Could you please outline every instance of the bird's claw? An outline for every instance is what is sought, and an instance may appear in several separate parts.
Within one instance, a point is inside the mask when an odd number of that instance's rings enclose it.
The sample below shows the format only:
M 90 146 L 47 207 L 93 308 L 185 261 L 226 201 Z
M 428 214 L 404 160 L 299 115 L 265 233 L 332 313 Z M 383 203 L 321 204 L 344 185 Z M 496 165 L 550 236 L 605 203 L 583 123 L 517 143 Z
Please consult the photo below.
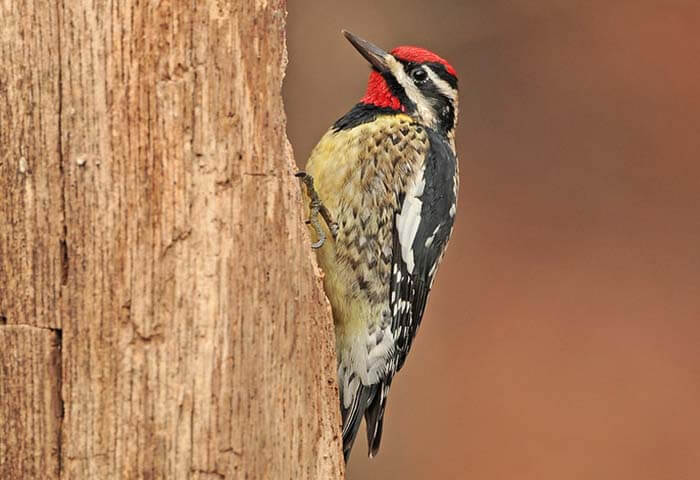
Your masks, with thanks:
M 326 235 L 322 227 L 318 218 L 319 213 L 324 220 L 330 231 L 334 239 L 337 235 L 338 229 L 337 223 L 333 221 L 330 213 L 320 199 L 318 194 L 315 189 L 312 176 L 303 171 L 300 171 L 295 174 L 296 177 L 300 178 L 306 187 L 308 196 L 311 200 L 309 205 L 310 213 L 310 217 L 305 223 L 313 226 L 318 238 L 316 242 L 312 243 L 311 248 L 318 249 L 325 243 Z

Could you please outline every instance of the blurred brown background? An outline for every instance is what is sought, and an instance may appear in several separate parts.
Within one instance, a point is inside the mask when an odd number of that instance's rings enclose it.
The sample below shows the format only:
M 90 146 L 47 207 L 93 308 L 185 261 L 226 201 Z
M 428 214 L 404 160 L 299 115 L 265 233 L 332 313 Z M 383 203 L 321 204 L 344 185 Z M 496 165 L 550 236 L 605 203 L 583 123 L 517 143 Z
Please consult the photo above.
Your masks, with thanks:
M 347 478 L 458 479 L 700 479 L 700 2 L 694 1 L 558 1 L 494 0 L 431 2 L 410 0 L 326 2 L 297 0 L 289 3 L 289 65 L 285 88 L 289 136 L 301 165 L 324 130 L 362 96 L 369 67 L 339 33 L 344 27 L 388 49 L 399 44 L 417 44 L 435 51 L 452 62 L 460 76 L 461 112 L 457 143 L 461 166 L 461 190 L 457 225 L 412 354 L 392 387 L 380 456 L 368 462 L 364 432 L 359 433 Z

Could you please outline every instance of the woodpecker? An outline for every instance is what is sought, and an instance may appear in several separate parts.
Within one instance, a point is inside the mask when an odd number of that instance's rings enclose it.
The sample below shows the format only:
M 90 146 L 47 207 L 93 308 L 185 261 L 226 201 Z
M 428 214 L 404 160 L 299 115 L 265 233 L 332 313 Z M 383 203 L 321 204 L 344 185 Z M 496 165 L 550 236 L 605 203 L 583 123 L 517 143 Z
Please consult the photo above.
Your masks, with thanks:
M 344 457 L 347 461 L 363 417 L 366 423 L 369 458 L 378 454 L 388 393 L 394 376 L 403 366 L 424 313 L 429 292 L 453 228 L 458 190 L 458 167 L 454 139 L 458 113 L 457 74 L 446 60 L 426 49 L 403 45 L 388 52 L 345 30 L 344 35 L 372 66 L 365 95 L 350 111 L 335 122 L 312 151 L 303 175 L 311 202 L 311 222 L 320 238 L 314 245 L 319 263 L 324 273 L 324 288 L 331 304 L 335 329 Z M 322 226 L 316 217 L 319 212 L 327 222 Z

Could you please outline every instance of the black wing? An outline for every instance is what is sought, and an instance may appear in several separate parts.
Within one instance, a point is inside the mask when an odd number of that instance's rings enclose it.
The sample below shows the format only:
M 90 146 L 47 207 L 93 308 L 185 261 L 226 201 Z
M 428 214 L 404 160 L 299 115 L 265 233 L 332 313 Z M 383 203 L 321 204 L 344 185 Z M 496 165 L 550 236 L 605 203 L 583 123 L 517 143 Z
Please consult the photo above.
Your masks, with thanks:
M 393 253 L 390 295 L 390 306 L 392 318 L 392 328 L 395 338 L 395 352 L 388 364 L 386 374 L 365 412 L 370 455 L 376 454 L 381 439 L 382 423 L 386 399 L 393 375 L 403 366 L 422 318 L 433 279 L 452 230 L 456 205 L 457 183 L 457 165 L 455 156 L 447 141 L 428 128 L 430 147 L 424 166 L 423 175 L 424 185 L 422 193 L 416 197 L 420 202 L 420 209 L 412 208 L 409 204 L 411 191 L 400 194 L 399 203 L 400 209 L 395 216 L 393 236 Z M 407 214 L 418 215 L 415 234 L 407 234 L 399 223 L 405 223 Z M 412 258 L 405 258 L 408 251 L 412 252 Z M 405 242 L 410 238 L 410 245 Z
M 410 247 L 413 253 L 413 271 L 403 257 L 401 239 L 395 221 L 394 232 L 394 252 L 392 266 L 390 305 L 393 319 L 392 329 L 396 338 L 396 371 L 400 370 L 404 363 L 422 318 L 433 279 L 452 230 L 456 205 L 456 157 L 446 141 L 428 129 L 431 146 L 425 164 L 424 177 L 425 185 L 421 199 L 420 217 L 416 234 Z M 405 199 L 400 203 L 402 210 Z

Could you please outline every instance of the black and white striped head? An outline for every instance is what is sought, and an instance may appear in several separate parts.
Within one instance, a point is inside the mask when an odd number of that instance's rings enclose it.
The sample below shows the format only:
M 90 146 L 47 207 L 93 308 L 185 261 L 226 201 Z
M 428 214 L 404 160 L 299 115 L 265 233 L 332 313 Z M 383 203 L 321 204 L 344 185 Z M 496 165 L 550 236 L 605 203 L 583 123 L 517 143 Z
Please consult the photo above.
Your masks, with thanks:
M 456 71 L 448 62 L 434 53 L 420 47 L 402 46 L 387 52 L 347 31 L 343 31 L 344 35 L 363 56 L 369 61 L 373 68 L 369 78 L 366 93 L 360 102 L 386 108 L 390 108 L 404 112 L 423 124 L 451 137 L 458 119 L 458 96 Z

